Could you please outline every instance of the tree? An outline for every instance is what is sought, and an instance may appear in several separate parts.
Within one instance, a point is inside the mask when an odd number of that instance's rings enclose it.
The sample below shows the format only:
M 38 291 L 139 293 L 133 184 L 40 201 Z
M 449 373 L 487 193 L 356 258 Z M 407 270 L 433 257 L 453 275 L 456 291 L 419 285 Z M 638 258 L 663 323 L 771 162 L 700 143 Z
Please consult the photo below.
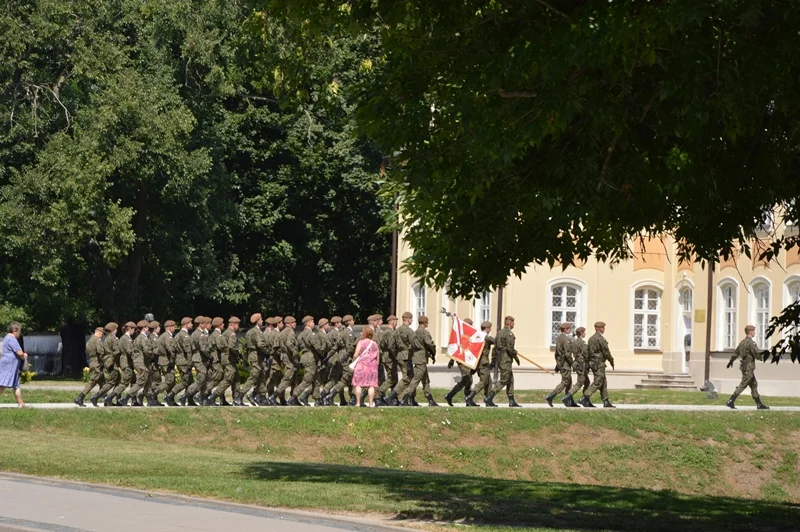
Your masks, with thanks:
M 671 235 L 678 243 L 679 257 L 713 263 L 730 254 L 736 244 L 748 256 L 762 218 L 777 208 L 779 223 L 800 218 L 800 180 L 797 175 L 800 98 L 795 88 L 800 63 L 795 52 L 800 9 L 789 1 L 668 0 L 648 2 L 593 0 L 428 2 L 270 0 L 266 3 L 275 20 L 306 20 L 307 42 L 347 33 L 377 35 L 382 46 L 372 59 L 376 72 L 367 85 L 355 85 L 360 128 L 386 153 L 397 152 L 398 166 L 383 192 L 399 197 L 399 215 L 388 224 L 402 229 L 415 254 L 404 265 L 412 274 L 441 289 L 448 282 L 451 294 L 463 296 L 506 284 L 509 275 L 521 275 L 532 264 L 568 265 L 592 255 L 611 264 L 632 255 L 627 243 L 643 235 Z M 764 259 L 772 259 L 780 249 L 798 245 L 798 236 L 788 236 L 757 252 Z M 798 323 L 800 308 L 788 308 L 787 322 Z

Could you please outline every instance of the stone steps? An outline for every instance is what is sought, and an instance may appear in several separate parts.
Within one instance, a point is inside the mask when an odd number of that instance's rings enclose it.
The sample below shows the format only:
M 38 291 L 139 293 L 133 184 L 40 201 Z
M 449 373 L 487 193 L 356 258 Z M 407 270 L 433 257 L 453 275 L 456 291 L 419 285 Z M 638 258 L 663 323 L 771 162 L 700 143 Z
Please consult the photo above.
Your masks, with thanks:
M 641 384 L 634 385 L 636 389 L 650 389 L 673 390 L 698 390 L 693 380 L 689 374 L 655 374 L 648 374 L 646 378 L 642 380 Z

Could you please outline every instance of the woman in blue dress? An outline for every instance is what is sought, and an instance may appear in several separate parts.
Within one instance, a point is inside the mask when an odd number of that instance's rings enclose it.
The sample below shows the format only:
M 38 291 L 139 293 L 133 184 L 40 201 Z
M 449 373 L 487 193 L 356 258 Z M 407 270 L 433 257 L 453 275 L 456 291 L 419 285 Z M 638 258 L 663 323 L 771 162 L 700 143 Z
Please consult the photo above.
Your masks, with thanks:
M 28 355 L 22 349 L 18 341 L 21 335 L 21 324 L 13 321 L 8 328 L 8 333 L 3 340 L 0 352 L 0 394 L 8 387 L 14 390 L 15 397 L 19 407 L 26 406 L 22 399 L 20 384 L 20 370 L 23 363 Z

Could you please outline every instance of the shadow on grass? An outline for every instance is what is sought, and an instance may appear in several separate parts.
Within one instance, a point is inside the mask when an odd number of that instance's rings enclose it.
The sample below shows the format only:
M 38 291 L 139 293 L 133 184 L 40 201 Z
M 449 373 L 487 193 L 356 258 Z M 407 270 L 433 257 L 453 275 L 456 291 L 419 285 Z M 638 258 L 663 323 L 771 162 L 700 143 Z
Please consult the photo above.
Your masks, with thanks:
M 355 484 L 378 492 L 407 509 L 398 514 L 397 519 L 435 520 L 478 525 L 501 525 L 599 530 L 641 531 L 668 530 L 672 532 L 685 531 L 740 530 L 781 531 L 800 530 L 800 505 L 720 497 L 682 495 L 674 492 L 569 484 L 490 479 L 460 475 L 404 472 L 385 469 L 319 464 L 263 462 L 249 465 L 244 474 L 254 479 L 319 483 L 321 489 L 338 482 Z

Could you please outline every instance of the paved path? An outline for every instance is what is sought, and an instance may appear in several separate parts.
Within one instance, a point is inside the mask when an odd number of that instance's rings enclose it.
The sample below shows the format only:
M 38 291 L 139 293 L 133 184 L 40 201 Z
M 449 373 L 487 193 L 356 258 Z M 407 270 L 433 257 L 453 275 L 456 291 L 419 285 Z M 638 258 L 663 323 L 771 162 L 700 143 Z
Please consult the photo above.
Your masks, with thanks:
M 138 532 L 147 531 L 170 532 L 254 531 L 289 532 L 332 532 L 347 531 L 374 532 L 387 530 L 406 531 L 411 529 L 396 527 L 384 521 L 321 515 L 314 513 L 266 509 L 252 506 L 221 503 L 208 500 L 146 492 L 0 473 L 0 532 L 27 530 L 57 532 Z
M 731 410 L 723 405 L 678 405 L 656 404 L 622 404 L 617 406 L 617 410 L 647 410 L 670 411 L 699 411 L 703 412 L 710 411 L 723 411 L 730 412 Z M 42 409 L 71 409 L 82 408 L 72 403 L 27 403 L 28 407 Z M 777 406 L 771 407 L 772 411 L 800 412 L 800 406 Z M 550 408 L 546 403 L 526 404 L 521 405 L 523 409 L 538 409 L 549 410 Z M 745 405 L 737 406 L 736 411 L 756 411 L 756 406 Z M 0 408 L 17 408 L 16 403 L 2 403 Z M 89 402 L 83 410 L 97 410 L 105 407 L 94 408 Z M 581 409 L 593 411 L 605 410 L 601 405 L 594 409 Z M 464 403 L 458 403 L 453 408 L 465 408 Z M 567 408 L 561 404 L 552 407 L 562 409 Z M 500 404 L 497 408 L 508 408 L 507 404 Z M 108 410 L 124 410 L 119 408 L 104 408 Z M 283 408 L 305 408 L 303 407 L 279 407 Z M 201 408 L 199 407 L 177 407 L 181 408 Z M 481 409 L 490 410 L 495 409 L 488 409 L 482 406 Z M 443 408 L 451 408 L 445 404 Z M 430 408 L 426 405 L 421 406 L 425 408 Z M 327 407 L 331 408 L 341 408 L 339 407 Z M 269 408 L 262 408 L 268 411 Z

